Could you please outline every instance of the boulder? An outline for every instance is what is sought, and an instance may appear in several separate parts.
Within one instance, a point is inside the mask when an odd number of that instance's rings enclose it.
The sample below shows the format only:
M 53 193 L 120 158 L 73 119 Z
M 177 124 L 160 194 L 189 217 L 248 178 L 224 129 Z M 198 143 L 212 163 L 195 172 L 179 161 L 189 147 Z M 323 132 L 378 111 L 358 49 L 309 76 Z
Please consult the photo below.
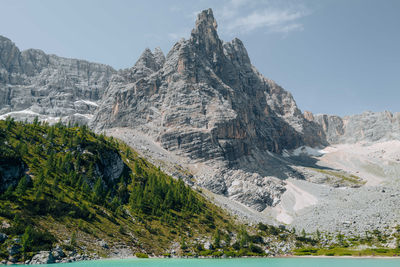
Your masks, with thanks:
M 64 256 L 65 258 L 65 255 L 61 247 L 60 246 L 56 246 L 56 247 L 52 249 L 51 253 L 53 257 L 55 260 L 59 260 L 63 258 Z
M 99 244 L 102 248 L 106 249 L 109 249 L 109 247 L 106 241 L 102 240 L 100 242 L 99 240 Z
M 56 259 L 53 256 L 52 252 L 48 251 L 42 251 L 35 255 L 34 255 L 29 264 L 48 264 L 55 263 Z

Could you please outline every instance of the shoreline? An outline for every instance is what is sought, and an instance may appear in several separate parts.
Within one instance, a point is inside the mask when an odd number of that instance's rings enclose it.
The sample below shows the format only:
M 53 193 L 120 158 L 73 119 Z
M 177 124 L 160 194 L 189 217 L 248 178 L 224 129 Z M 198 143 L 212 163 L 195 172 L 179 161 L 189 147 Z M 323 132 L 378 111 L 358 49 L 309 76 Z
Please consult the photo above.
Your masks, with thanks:
M 289 255 L 287 256 L 277 256 L 277 258 L 336 258 L 334 259 L 341 258 L 353 258 L 358 259 L 356 258 L 365 259 L 380 259 L 378 258 L 385 259 L 400 259 L 400 255 L 396 256 L 371 256 L 373 255 L 367 256 L 335 256 L 317 255 L 313 256 L 311 255 L 299 256 L 293 255 Z
M 88 259 L 79 260 L 68 262 L 64 262 L 46 263 L 49 264 L 58 264 L 79 262 L 86 261 L 104 261 L 111 260 L 109 261 L 118 260 L 134 260 L 132 259 L 141 260 L 173 260 L 196 259 L 203 260 L 216 259 L 220 260 L 227 259 L 231 260 L 238 259 L 255 259 L 259 258 L 270 259 L 308 258 L 308 259 L 317 258 L 340 259 L 391 259 L 400 260 L 400 256 L 364 256 L 332 256 L 318 255 L 314 256 L 310 255 L 301 256 L 291 255 L 281 255 L 277 256 L 254 256 L 232 257 L 213 257 L 201 256 L 197 257 L 189 256 L 177 256 L 173 257 L 155 256 L 154 257 L 150 256 L 147 258 L 142 258 L 134 256 L 124 257 L 111 257 Z M 16 262 L 14 263 L 10 262 L 5 263 L 0 263 L 0 266 L 15 265 L 41 265 L 45 263 L 36 264 L 32 264 L 21 262 Z
M 154 256 L 155 257 L 150 256 L 147 258 L 139 258 L 135 256 L 125 257 L 115 257 L 95 259 L 93 260 L 104 260 L 111 259 L 109 260 L 128 259 L 183 259 L 233 259 L 256 258 L 272 258 L 270 259 L 277 258 L 351 258 L 380 259 L 378 258 L 387 259 L 400 259 L 400 255 L 396 256 L 371 256 L 373 255 L 367 256 L 332 256 L 318 255 L 314 256 L 310 255 L 301 256 L 293 255 L 280 255 L 278 256 L 253 256 L 231 257 L 214 257 L 200 256 L 196 257 L 190 256 L 178 256 L 174 257 Z

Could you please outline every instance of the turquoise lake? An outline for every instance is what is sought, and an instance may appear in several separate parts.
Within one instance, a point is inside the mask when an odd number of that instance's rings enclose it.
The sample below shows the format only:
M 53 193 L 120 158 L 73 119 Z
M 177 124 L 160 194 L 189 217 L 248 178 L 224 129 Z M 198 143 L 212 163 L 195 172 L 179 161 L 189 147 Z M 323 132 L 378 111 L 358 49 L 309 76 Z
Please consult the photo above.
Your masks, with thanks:
M 388 259 L 342 258 L 244 258 L 242 259 L 134 259 L 112 260 L 106 260 L 88 261 L 62 264 L 40 265 L 42 267 L 54 267 L 62 265 L 67 267 L 265 267 L 263 266 L 272 267 L 373 267 L 400 267 L 400 259 Z

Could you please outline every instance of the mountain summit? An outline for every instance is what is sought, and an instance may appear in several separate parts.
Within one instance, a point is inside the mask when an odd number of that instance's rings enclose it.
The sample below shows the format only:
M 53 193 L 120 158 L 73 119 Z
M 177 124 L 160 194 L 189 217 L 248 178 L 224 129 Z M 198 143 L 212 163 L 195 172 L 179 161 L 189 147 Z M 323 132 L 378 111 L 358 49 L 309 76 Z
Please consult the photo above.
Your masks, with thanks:
M 273 158 L 270 153 L 280 153 L 286 149 L 293 149 L 302 145 L 317 146 L 326 144 L 324 135 L 316 123 L 306 120 L 290 94 L 272 81 L 265 78 L 252 66 L 245 47 L 239 39 L 224 43 L 217 34 L 217 26 L 212 10 L 208 9 L 199 14 L 189 40 L 182 40 L 175 44 L 167 56 L 165 62 L 160 68 L 156 67 L 150 50 L 146 50 L 134 67 L 114 77 L 107 88 L 91 125 L 99 131 L 117 127 L 125 127 L 137 129 L 170 152 L 186 159 L 190 163 L 203 164 L 195 172 L 196 183 L 205 187 L 216 193 L 231 197 L 260 211 L 268 205 L 273 205 L 278 201 L 277 197 L 284 191 L 281 180 L 275 178 L 299 177 L 297 172 Z

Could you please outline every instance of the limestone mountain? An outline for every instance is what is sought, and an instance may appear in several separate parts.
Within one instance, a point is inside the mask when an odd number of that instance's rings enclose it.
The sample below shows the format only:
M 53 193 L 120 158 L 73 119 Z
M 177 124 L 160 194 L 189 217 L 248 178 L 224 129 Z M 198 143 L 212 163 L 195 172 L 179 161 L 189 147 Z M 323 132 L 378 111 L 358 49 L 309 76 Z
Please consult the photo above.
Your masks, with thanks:
M 1 118 L 11 115 L 21 120 L 28 119 L 32 120 L 37 115 L 43 120 L 47 120 L 51 122 L 56 122 L 60 119 L 87 124 L 97 106 L 96 102 L 101 98 L 112 74 L 116 71 L 112 68 L 102 64 L 92 63 L 82 60 L 64 58 L 53 55 L 47 55 L 43 51 L 35 49 L 29 49 L 21 52 L 8 38 L 0 36 L 0 114 Z
M 169 151 L 185 158 L 191 163 L 206 163 L 196 174 L 197 183 L 217 193 L 230 196 L 259 210 L 263 210 L 266 206 L 274 204 L 275 196 L 280 194 L 282 190 L 281 182 L 272 176 L 284 177 L 299 176 L 296 172 L 286 165 L 278 164 L 270 153 L 280 153 L 285 149 L 293 149 L 302 145 L 321 146 L 326 144 L 324 134 L 316 123 L 306 120 L 296 104 L 291 94 L 272 81 L 262 76 L 251 63 L 243 43 L 238 38 L 226 43 L 220 40 L 217 33 L 217 24 L 210 9 L 200 13 L 190 39 L 178 41 L 163 61 L 163 57 L 146 49 L 134 67 L 114 75 L 90 124 L 99 131 L 109 128 L 122 127 L 133 128 L 142 132 Z M 276 171 L 264 167 L 272 164 L 280 169 Z M 243 189 L 232 189 L 242 182 Z
M 319 114 L 311 117 L 311 120 L 319 124 L 322 128 L 327 138 L 327 140 L 330 144 L 363 142 L 372 142 L 394 140 L 400 140 L 400 113 L 393 113 L 386 111 L 382 112 L 365 112 L 361 114 L 346 116 L 342 118 L 338 116 L 332 115 Z

